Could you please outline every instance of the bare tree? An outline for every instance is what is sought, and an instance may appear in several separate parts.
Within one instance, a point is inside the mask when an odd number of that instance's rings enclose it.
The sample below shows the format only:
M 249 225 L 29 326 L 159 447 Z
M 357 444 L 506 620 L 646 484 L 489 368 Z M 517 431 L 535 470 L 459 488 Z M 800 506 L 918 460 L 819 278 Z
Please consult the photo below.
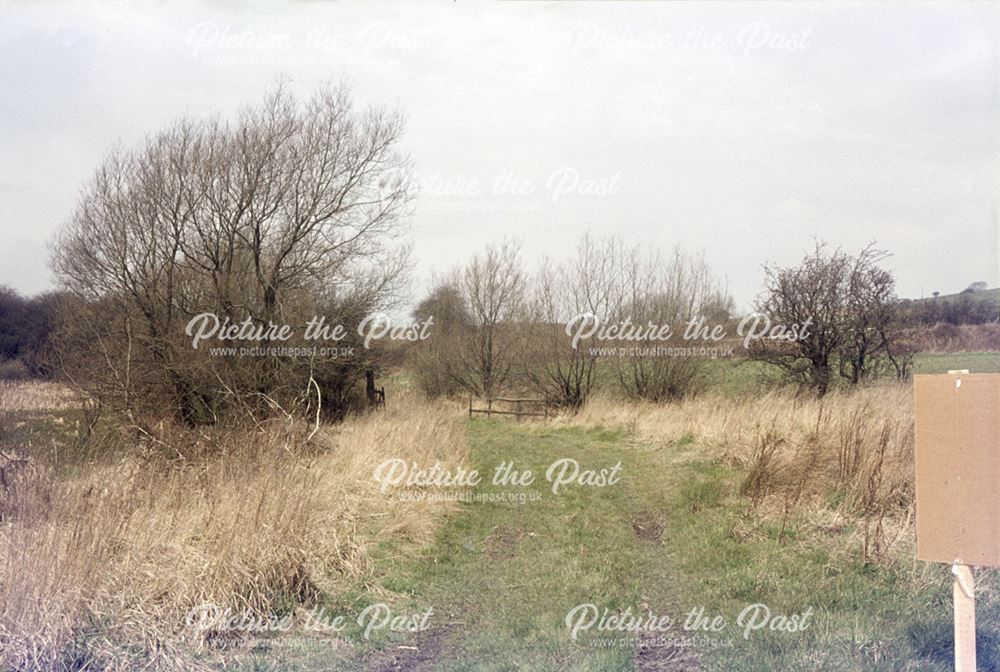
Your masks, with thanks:
M 829 253 L 823 243 L 817 243 L 815 249 L 798 266 L 789 268 L 765 266 L 765 294 L 757 308 L 777 325 L 809 325 L 802 336 L 794 341 L 761 339 L 751 344 L 750 357 L 778 365 L 793 379 L 823 395 L 832 383 L 835 369 L 853 385 L 890 370 L 901 376 L 908 372 L 908 359 L 898 342 L 895 314 L 897 305 L 892 274 L 877 265 L 888 255 L 870 245 L 854 257 L 838 249 Z
M 432 324 L 430 338 L 415 347 L 413 366 L 418 384 L 423 391 L 430 396 L 448 396 L 469 389 L 463 382 L 466 378 L 462 350 L 473 332 L 473 321 L 468 311 L 465 299 L 456 281 L 452 279 L 437 282 L 430 293 L 414 308 L 413 317 L 419 322 Z
M 622 285 L 616 312 L 617 320 L 629 319 L 635 325 L 654 325 L 670 328 L 674 335 L 682 334 L 686 325 L 693 319 L 702 317 L 711 323 L 721 323 L 728 319 L 731 300 L 701 255 L 689 255 L 676 248 L 670 257 L 664 257 L 657 251 L 643 252 L 638 246 L 627 251 L 621 261 Z M 669 345 L 650 337 L 630 345 L 618 360 L 618 377 L 623 390 L 630 396 L 656 402 L 679 398 L 697 392 L 703 385 L 704 358 L 688 351 L 694 344 L 682 342 L 675 336 L 674 340 L 680 351 L 674 354 L 663 353 L 663 346 Z
M 759 302 L 758 309 L 774 322 L 782 325 L 809 324 L 806 334 L 794 342 L 760 339 L 751 343 L 750 358 L 766 361 L 779 366 L 790 377 L 822 394 L 827 391 L 831 383 L 831 362 L 842 346 L 844 335 L 840 321 L 846 284 L 851 264 L 847 255 L 839 251 L 827 256 L 822 244 L 817 243 L 815 251 L 794 268 L 765 267 L 765 297 Z
M 324 87 L 302 104 L 281 84 L 258 105 L 245 108 L 235 122 L 183 120 L 150 138 L 142 149 L 112 151 L 85 190 L 73 218 L 62 228 L 55 245 L 54 266 L 61 283 L 84 302 L 76 306 L 90 315 L 91 324 L 80 324 L 85 315 L 76 315 L 64 334 L 73 348 L 82 347 L 76 362 L 101 362 L 88 374 L 76 372 L 97 391 L 117 390 L 116 403 L 132 411 L 137 399 L 158 400 L 189 422 L 205 416 L 225 394 L 269 395 L 306 389 L 316 364 L 272 358 L 211 357 L 190 347 L 183 328 L 191 317 L 209 310 L 234 323 L 246 320 L 265 326 L 278 321 L 298 326 L 322 305 L 378 307 L 391 299 L 405 268 L 406 250 L 393 245 L 409 197 L 399 169 L 407 164 L 396 150 L 402 127 L 400 116 L 380 110 L 355 111 L 345 87 Z
M 548 261 L 543 264 L 535 279 L 527 314 L 527 345 L 522 363 L 524 376 L 531 386 L 550 401 L 574 408 L 582 406 L 596 385 L 598 353 L 595 348 L 574 347 L 565 327 L 580 316 L 610 315 L 617 294 L 619 271 L 615 263 L 621 259 L 621 241 L 615 237 L 598 241 L 586 233 L 578 243 L 575 256 L 567 262 L 558 265 Z
M 843 313 L 844 335 L 839 354 L 839 374 L 853 385 L 887 374 L 903 377 L 909 374 L 912 355 L 903 344 L 900 334 L 900 306 L 895 294 L 895 280 L 891 272 L 877 265 L 888 257 L 888 253 L 869 245 L 854 258 L 848 282 L 845 309 Z
M 455 282 L 464 300 L 471 323 L 459 348 L 461 367 L 455 373 L 463 387 L 473 393 L 492 399 L 508 381 L 517 356 L 519 335 L 518 315 L 523 307 L 525 287 L 525 277 L 521 269 L 519 246 L 510 241 L 498 246 L 489 246 L 484 253 L 475 255 L 471 261 L 457 273 Z

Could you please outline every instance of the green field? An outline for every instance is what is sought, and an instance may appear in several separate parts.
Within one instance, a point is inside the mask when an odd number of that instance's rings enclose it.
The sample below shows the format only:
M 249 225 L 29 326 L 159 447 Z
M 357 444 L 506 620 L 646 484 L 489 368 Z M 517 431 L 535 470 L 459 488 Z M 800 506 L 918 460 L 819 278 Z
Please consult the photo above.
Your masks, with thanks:
M 971 352 L 969 353 L 920 353 L 915 357 L 914 366 L 914 373 L 945 373 L 950 370 L 968 369 L 972 373 L 991 373 L 1000 372 L 1000 353 L 994 352 Z
M 776 366 L 765 362 L 750 360 L 740 357 L 724 357 L 705 360 L 699 388 L 707 391 L 735 396 L 748 394 L 754 395 L 763 391 L 784 385 L 783 372 Z M 912 373 L 945 373 L 950 370 L 966 369 L 974 373 L 1000 372 L 1000 352 L 970 352 L 966 353 L 917 353 L 913 358 Z M 597 361 L 597 381 L 601 390 L 615 394 L 619 388 L 613 363 Z M 834 385 L 842 384 L 841 380 L 835 376 Z
M 760 390 L 782 385 L 782 372 L 776 367 L 767 363 L 737 358 L 726 358 L 707 361 L 706 366 L 706 383 L 709 390 L 729 394 L 757 394 Z M 913 373 L 945 373 L 950 370 L 967 369 L 973 373 L 991 373 L 1000 372 L 1000 352 L 970 352 L 968 353 L 919 353 L 915 355 L 913 363 Z
M 480 485 L 476 492 L 512 490 L 534 493 L 538 501 L 460 504 L 430 548 L 417 552 L 387 542 L 379 551 L 381 581 L 401 610 L 434 607 L 434 627 L 418 636 L 383 639 L 375 648 L 357 638 L 338 653 L 335 669 L 520 670 L 783 670 L 876 671 L 921 670 L 941 672 L 951 669 L 950 583 L 947 568 L 908 560 L 875 566 L 860 560 L 855 522 L 818 530 L 815 519 L 795 513 L 787 521 L 749 516 L 738 491 L 741 474 L 705 458 L 696 435 L 669 438 L 650 446 L 619 430 L 548 427 L 478 419 L 469 422 L 473 464 L 487 474 L 504 460 L 540 475 L 533 485 L 521 488 Z M 675 623 L 643 647 L 631 633 L 584 630 L 573 641 L 565 617 L 574 606 L 588 603 L 615 613 L 670 615 Z M 609 487 L 569 487 L 554 496 L 542 475 L 552 462 L 569 455 L 585 467 L 602 468 L 622 462 L 621 482 Z M 991 574 L 980 577 L 980 670 L 998 670 L 1000 606 L 997 576 Z M 772 617 L 808 615 L 800 632 L 748 630 L 736 620 L 741 612 L 756 603 L 766 604 Z M 237 669 L 288 671 L 318 669 L 316 660 L 294 652 L 269 652 Z M 684 629 L 692 610 L 725 620 L 717 633 Z M 372 598 L 359 592 L 353 599 L 363 604 Z M 330 604 L 333 609 L 347 606 L 342 600 Z

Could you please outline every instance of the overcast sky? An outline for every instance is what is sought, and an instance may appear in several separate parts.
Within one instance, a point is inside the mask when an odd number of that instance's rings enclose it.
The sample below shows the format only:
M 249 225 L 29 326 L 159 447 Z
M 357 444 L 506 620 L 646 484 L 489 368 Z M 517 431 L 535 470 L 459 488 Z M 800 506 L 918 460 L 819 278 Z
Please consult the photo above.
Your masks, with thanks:
M 191 3 L 0 3 L 0 282 L 29 294 L 53 287 L 46 244 L 73 210 L 80 187 L 112 145 L 133 145 L 180 115 L 230 115 L 284 74 L 304 95 L 324 81 L 349 81 L 358 103 L 398 107 L 408 119 L 403 147 L 413 159 L 421 189 L 410 224 L 415 258 L 415 295 L 433 272 L 447 270 L 490 242 L 519 238 L 529 265 L 567 255 L 582 232 L 614 233 L 643 244 L 702 250 L 744 308 L 760 290 L 762 263 L 794 264 L 817 237 L 852 250 L 874 240 L 890 251 L 901 297 L 960 290 L 975 280 L 998 285 L 998 159 L 1000 9 L 997 3 L 852 3 L 516 2 L 358 3 L 316 1 L 273 6 L 241 2 Z

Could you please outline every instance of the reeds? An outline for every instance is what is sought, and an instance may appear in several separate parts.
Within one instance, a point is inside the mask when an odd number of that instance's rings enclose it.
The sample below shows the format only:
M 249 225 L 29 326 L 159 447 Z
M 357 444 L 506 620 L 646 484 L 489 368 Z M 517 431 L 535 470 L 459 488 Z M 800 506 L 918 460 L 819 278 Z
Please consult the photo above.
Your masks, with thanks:
M 578 415 L 561 422 L 630 428 L 635 440 L 667 446 L 685 436 L 693 437 L 695 449 L 736 469 L 742 476 L 740 491 L 755 506 L 772 496 L 796 507 L 821 502 L 844 514 L 870 518 L 894 511 L 906 512 L 912 503 L 914 442 L 911 392 L 908 386 L 896 383 L 835 392 L 821 398 L 809 397 L 787 390 L 776 390 L 760 395 L 734 398 L 718 395 L 703 395 L 671 404 L 658 405 L 629 403 L 603 398 L 594 399 Z
M 461 415 L 455 410 L 399 398 L 391 410 L 349 419 L 341 426 L 324 428 L 307 443 L 312 428 L 284 422 L 262 428 L 191 433 L 162 437 L 155 447 L 124 452 L 122 459 L 88 464 L 37 465 L 14 489 L 1 494 L 10 510 L 0 533 L 0 669 L 194 669 L 194 663 L 174 643 L 191 635 L 184 622 L 189 609 L 203 603 L 264 614 L 306 608 L 348 580 L 379 590 L 368 549 L 384 535 L 419 543 L 429 540 L 447 503 L 394 501 L 379 493 L 372 475 L 377 464 L 390 457 L 455 467 L 467 458 Z M 48 493 L 45 498 L 27 496 L 35 491 Z

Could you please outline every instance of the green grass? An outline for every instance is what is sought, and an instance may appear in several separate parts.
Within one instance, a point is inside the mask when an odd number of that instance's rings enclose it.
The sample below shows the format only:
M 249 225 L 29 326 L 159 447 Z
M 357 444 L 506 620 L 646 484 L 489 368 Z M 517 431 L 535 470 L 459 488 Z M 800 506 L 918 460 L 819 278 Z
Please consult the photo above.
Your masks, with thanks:
M 705 360 L 702 372 L 704 388 L 712 392 L 731 396 L 754 395 L 784 384 L 783 372 L 776 366 L 766 362 L 750 360 L 740 357 L 724 357 Z M 973 373 L 990 372 L 1000 372 L 1000 352 L 970 352 L 966 353 L 918 353 L 914 356 L 913 373 L 945 373 L 949 370 L 968 369 Z M 607 364 L 600 372 L 601 389 L 614 393 L 618 391 L 618 382 L 609 371 Z M 834 384 L 841 384 L 841 379 L 835 373 Z
M 919 353 L 914 359 L 914 373 L 945 373 L 950 370 L 968 369 L 972 373 L 993 373 L 1000 372 L 1000 352 L 970 352 L 968 353 Z
M 692 509 L 684 487 L 676 495 L 669 545 L 684 550 L 676 554 L 676 569 L 683 580 L 688 601 L 704 604 L 707 612 L 724 614 L 731 624 L 749 603 L 765 603 L 773 614 L 800 614 L 812 609 L 811 626 L 802 633 L 755 631 L 745 640 L 739 626 L 733 630 L 733 648 L 719 648 L 703 659 L 703 669 L 759 671 L 784 670 L 874 671 L 909 670 L 945 671 L 951 669 L 951 584 L 947 566 L 902 561 L 884 566 L 863 563 L 860 545 L 851 528 L 818 532 L 800 516 L 792 516 L 783 529 L 778 520 L 747 515 L 746 502 L 730 496 L 723 506 Z M 980 670 L 999 670 L 1000 632 L 995 628 L 1000 618 L 1000 601 L 993 597 L 980 601 Z M 982 581 L 980 589 L 992 597 L 1000 585 L 994 573 Z M 717 478 L 728 479 L 723 469 Z
M 782 383 L 782 374 L 778 367 L 764 362 L 735 358 L 722 358 L 707 361 L 705 365 L 706 380 L 711 391 L 731 395 L 754 394 Z M 965 353 L 918 353 L 914 356 L 913 373 L 945 373 L 950 370 L 967 369 L 973 373 L 991 373 L 1000 372 L 1000 352 L 969 352 Z
M 707 459 L 695 436 L 683 436 L 656 446 L 638 444 L 615 430 L 548 427 L 478 419 L 469 422 L 474 466 L 487 475 L 503 460 L 533 471 L 539 478 L 525 489 L 540 499 L 523 503 L 466 503 L 450 515 L 433 546 L 419 553 L 399 543 L 384 543 L 377 552 L 382 588 L 394 592 L 393 606 L 404 611 L 435 607 L 432 629 L 434 656 L 427 670 L 635 670 L 634 645 L 603 649 L 593 638 L 628 639 L 629 634 L 589 632 L 572 642 L 564 619 L 569 609 L 590 602 L 603 609 L 672 615 L 676 620 L 672 635 L 701 637 L 696 649 L 702 670 L 944 671 L 951 669 L 951 589 L 947 567 L 902 559 L 883 565 L 865 564 L 854 525 L 820 530 L 795 513 L 785 520 L 748 514 L 747 501 L 736 494 L 742 474 Z M 621 460 L 621 482 L 602 488 L 577 486 L 553 496 L 543 475 L 549 463 L 570 456 L 586 467 L 606 468 Z M 994 573 L 980 577 L 980 670 L 998 670 L 1000 646 L 1000 585 Z M 335 669 L 361 670 L 408 644 L 428 648 L 427 641 L 395 636 L 369 643 L 355 639 Z M 745 631 L 736 621 L 741 611 L 754 603 L 765 603 L 773 616 L 810 614 L 809 627 L 799 632 Z M 707 617 L 721 616 L 726 624 L 719 633 L 684 631 L 684 618 L 699 608 Z M 248 669 L 273 670 L 319 669 L 295 657 Z M 360 593 L 337 600 L 341 606 L 362 604 L 373 599 Z M 481 484 L 476 491 L 498 490 L 497 486 Z
M 516 469 L 529 469 L 537 476 L 534 484 L 524 487 L 481 485 L 479 491 L 503 490 L 533 492 L 541 501 L 518 503 L 464 503 L 432 549 L 416 558 L 396 556 L 387 566 L 386 588 L 409 596 L 416 602 L 435 605 L 448 631 L 446 653 L 433 667 L 439 670 L 496 670 L 541 669 L 612 670 L 629 669 L 631 649 L 605 650 L 570 641 L 564 621 L 568 611 L 577 605 L 591 602 L 614 609 L 665 599 L 670 584 L 661 578 L 662 569 L 653 560 L 659 547 L 637 537 L 631 523 L 641 513 L 654 520 L 663 514 L 663 497 L 649 499 L 638 492 L 635 483 L 643 465 L 639 453 L 621 449 L 623 436 L 616 432 L 526 430 L 503 421 L 478 420 L 470 424 L 475 468 L 488 475 L 503 461 L 513 461 Z M 543 475 L 551 463 L 566 456 L 577 460 L 583 468 L 609 468 L 622 461 L 622 482 L 605 488 L 569 486 L 554 495 Z
M 734 396 L 757 393 L 782 384 L 783 372 L 775 365 L 760 361 L 756 361 L 738 357 L 729 357 L 710 360 L 706 360 L 704 368 L 705 384 L 709 391 Z
M 607 671 L 632 669 L 634 647 L 630 645 L 596 646 L 591 637 L 626 638 L 627 633 L 582 633 L 577 642 L 571 639 L 565 621 L 568 612 L 578 605 L 592 603 L 603 609 L 674 614 L 678 594 L 662 535 L 667 523 L 669 492 L 651 478 L 656 450 L 632 445 L 621 432 L 613 430 L 550 429 L 542 425 L 525 426 L 503 421 L 477 419 L 469 422 L 473 466 L 485 476 L 476 492 L 525 492 L 525 502 L 480 502 L 459 504 L 431 548 L 416 553 L 408 544 L 386 542 L 376 551 L 381 588 L 394 594 L 393 607 L 401 611 L 435 608 L 431 636 L 441 651 L 427 670 L 578 670 Z M 545 474 L 552 462 L 573 457 L 583 469 L 608 469 L 621 462 L 621 481 L 604 487 L 568 485 L 554 495 Z M 421 644 L 420 638 L 392 637 L 369 643 L 350 630 L 351 646 L 338 655 L 336 669 L 361 670 L 406 645 Z M 530 486 L 494 486 L 488 482 L 498 464 L 512 461 L 518 470 L 530 469 L 537 477 Z M 270 668 L 257 658 L 236 669 L 285 670 L 316 670 L 305 656 L 283 655 L 271 659 Z M 718 506 L 722 489 L 709 483 L 687 492 L 693 507 Z M 361 593 L 328 598 L 332 609 L 353 612 L 372 598 Z

